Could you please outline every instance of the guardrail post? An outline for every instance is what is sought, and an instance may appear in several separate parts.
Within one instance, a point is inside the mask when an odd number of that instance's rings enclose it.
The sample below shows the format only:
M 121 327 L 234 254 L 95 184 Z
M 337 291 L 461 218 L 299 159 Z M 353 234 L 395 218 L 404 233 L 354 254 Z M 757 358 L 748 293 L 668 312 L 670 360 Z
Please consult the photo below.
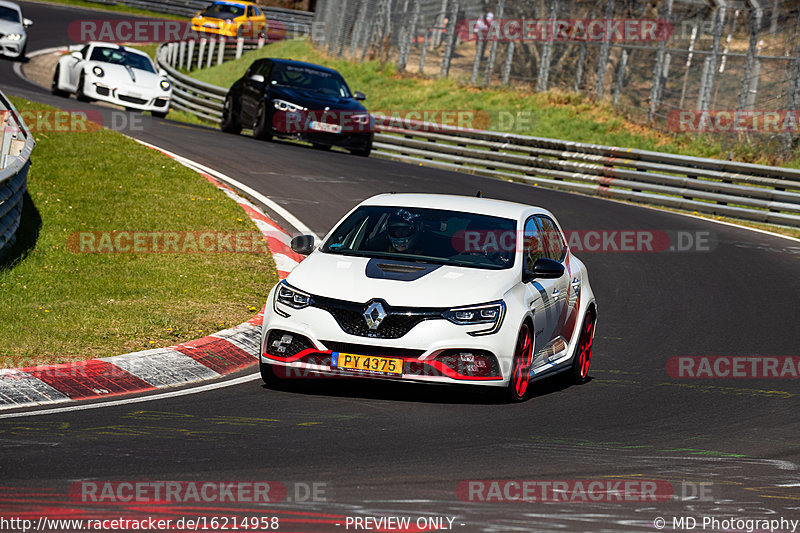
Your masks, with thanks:
M 265 40 L 264 37 L 259 37 L 257 43 L 257 49 L 259 49 L 263 48 L 265 44 Z
M 217 65 L 223 64 L 224 60 L 224 56 L 226 45 L 226 38 L 223 36 L 220 37 L 217 59 Z
M 236 48 L 236 53 L 235 58 L 238 59 L 242 56 L 244 41 L 243 37 L 239 37 L 238 39 L 237 37 Z
M 186 48 L 186 44 L 188 44 L 184 41 L 179 42 L 178 63 L 178 69 L 183 69 L 184 67 L 185 56 Z
M 216 41 L 215 37 L 209 40 L 208 47 L 209 45 L 206 64 L 206 68 L 211 67 L 213 58 L 215 53 Z
M 203 67 L 203 61 L 206 47 L 207 43 L 207 38 L 201 38 L 199 44 L 198 56 L 197 61 L 197 68 L 200 69 Z
M 186 69 L 191 71 L 193 63 L 195 44 L 196 44 L 194 40 L 189 40 L 187 48 L 187 54 Z

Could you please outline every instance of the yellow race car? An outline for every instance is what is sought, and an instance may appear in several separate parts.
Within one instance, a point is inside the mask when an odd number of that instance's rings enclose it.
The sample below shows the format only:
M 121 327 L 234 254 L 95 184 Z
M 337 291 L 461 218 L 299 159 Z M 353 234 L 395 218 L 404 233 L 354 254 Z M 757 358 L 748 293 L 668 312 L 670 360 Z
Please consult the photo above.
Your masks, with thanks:
M 195 32 L 215 34 L 228 37 L 241 37 L 255 39 L 267 36 L 268 25 L 264 14 L 256 3 L 244 1 L 216 1 L 192 18 L 192 28 Z

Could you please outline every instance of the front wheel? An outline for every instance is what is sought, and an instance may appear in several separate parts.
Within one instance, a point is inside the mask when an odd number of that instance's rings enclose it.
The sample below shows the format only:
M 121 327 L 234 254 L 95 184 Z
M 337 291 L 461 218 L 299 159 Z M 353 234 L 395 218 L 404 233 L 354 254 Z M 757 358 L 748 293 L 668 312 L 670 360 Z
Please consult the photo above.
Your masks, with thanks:
M 526 322 L 523 325 L 520 330 L 515 348 L 514 359 L 512 365 L 512 371 L 506 391 L 506 398 L 511 402 L 521 402 L 525 400 L 529 391 L 529 386 L 530 372 L 532 361 L 532 354 L 533 342 L 530 325 Z
M 80 80 L 77 88 L 76 95 L 77 100 L 84 102 L 88 102 L 92 100 L 85 94 L 85 75 L 81 74 Z
M 349 151 L 353 155 L 363 157 L 367 157 L 370 155 L 371 151 L 371 147 L 363 149 L 354 149 Z
M 266 386 L 272 388 L 277 386 L 281 382 L 280 378 L 276 374 L 272 365 L 259 361 L 259 367 L 262 380 Z
M 151 115 L 156 118 L 162 119 L 166 118 L 169 112 L 169 111 L 162 112 L 152 111 L 151 110 Z
M 590 309 L 586 314 L 583 323 L 573 359 L 572 365 L 568 372 L 569 381 L 576 384 L 582 384 L 587 382 L 589 377 L 588 375 L 591 361 L 594 330 L 596 319 L 593 312 Z

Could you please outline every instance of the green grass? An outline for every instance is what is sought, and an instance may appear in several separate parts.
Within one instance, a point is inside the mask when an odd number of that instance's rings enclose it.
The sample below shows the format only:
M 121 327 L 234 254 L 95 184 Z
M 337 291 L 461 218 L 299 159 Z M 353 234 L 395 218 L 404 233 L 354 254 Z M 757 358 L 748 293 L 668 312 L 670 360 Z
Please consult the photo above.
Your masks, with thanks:
M 257 230 L 239 206 L 205 179 L 159 153 L 108 129 L 91 132 L 38 132 L 28 180 L 28 193 L 17 243 L 0 266 L 0 365 L 10 367 L 88 359 L 173 344 L 202 336 L 249 319 L 262 304 L 277 278 L 272 257 L 263 253 L 184 254 L 124 253 L 91 254 L 75 252 L 68 247 L 68 237 L 78 232 L 103 231 L 204 231 L 250 233 Z M 40 111 L 53 108 L 21 99 L 13 99 L 20 110 Z
M 321 64 L 337 69 L 343 74 L 352 89 L 363 91 L 368 95 L 367 106 L 371 112 L 458 110 L 476 112 L 473 127 L 575 141 L 660 151 L 703 157 L 728 158 L 729 151 L 711 136 L 671 135 L 631 122 L 609 104 L 596 102 L 584 95 L 555 91 L 540 93 L 508 88 L 475 89 L 450 79 L 434 79 L 413 75 L 396 73 L 393 64 L 383 65 L 377 61 L 355 62 L 330 57 L 312 47 L 306 40 L 297 39 L 279 42 L 258 50 L 245 53 L 242 58 L 208 69 L 193 71 L 191 75 L 197 79 L 223 87 L 228 87 L 241 76 L 255 59 L 263 57 L 289 58 Z M 733 151 L 737 160 L 769 164 L 775 163 L 766 153 L 753 146 L 742 144 Z M 527 122 L 500 120 L 500 113 L 510 116 L 530 117 Z M 800 168 L 800 156 L 783 164 Z
M 122 5 L 109 5 L 83 0 L 35 0 L 41 3 L 51 3 L 68 5 L 96 10 L 147 16 L 165 19 L 178 20 L 187 20 L 187 18 L 179 16 L 163 13 Z

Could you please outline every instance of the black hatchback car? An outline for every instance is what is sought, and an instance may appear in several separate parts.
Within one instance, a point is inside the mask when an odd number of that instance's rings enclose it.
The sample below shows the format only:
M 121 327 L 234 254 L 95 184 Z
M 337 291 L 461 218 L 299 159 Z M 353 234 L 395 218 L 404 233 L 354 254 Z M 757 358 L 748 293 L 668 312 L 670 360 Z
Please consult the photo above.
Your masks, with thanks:
M 239 134 L 243 127 L 252 128 L 254 136 L 261 139 L 270 139 L 274 137 L 292 138 L 309 142 L 319 149 L 328 149 L 332 146 L 342 147 L 357 155 L 368 156 L 372 148 L 374 133 L 374 121 L 361 102 L 367 97 L 361 92 L 352 93 L 341 74 L 332 69 L 309 63 L 282 59 L 266 58 L 257 60 L 251 65 L 243 77 L 232 85 L 225 99 L 221 127 L 222 131 Z

